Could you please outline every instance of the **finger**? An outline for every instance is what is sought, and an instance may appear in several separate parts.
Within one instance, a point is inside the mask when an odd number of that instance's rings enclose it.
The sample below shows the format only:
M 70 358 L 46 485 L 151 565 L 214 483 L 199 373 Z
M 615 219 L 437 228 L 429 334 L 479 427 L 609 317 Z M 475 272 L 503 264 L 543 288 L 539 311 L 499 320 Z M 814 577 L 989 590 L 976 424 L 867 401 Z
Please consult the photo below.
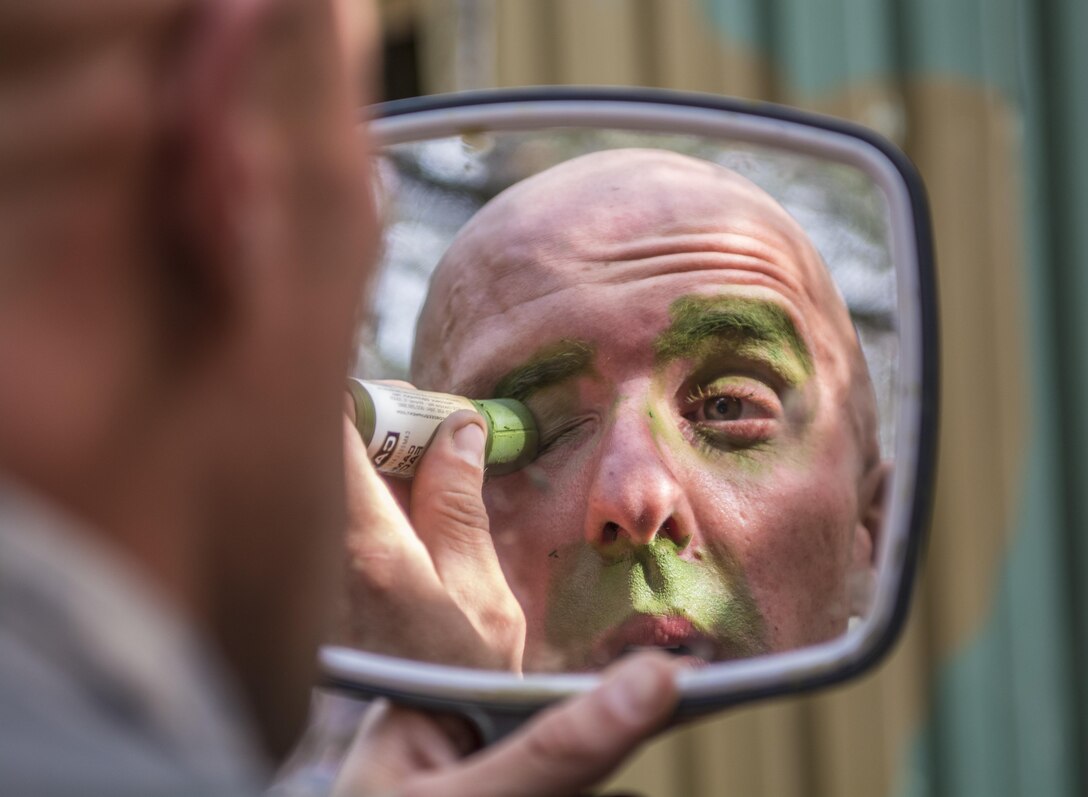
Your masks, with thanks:
M 366 449 L 352 422 L 345 417 L 344 436 L 345 483 L 349 541 L 357 540 L 365 543 L 367 548 L 376 553 L 384 549 L 413 556 L 421 562 L 429 561 L 429 556 L 391 492 L 388 484 L 378 476 L 367 456 Z
M 367 458 L 365 450 L 350 421 L 345 419 L 344 437 L 345 463 L 346 520 L 345 539 L 347 578 L 340 624 L 342 642 L 385 650 L 388 645 L 372 642 L 392 635 L 395 629 L 386 627 L 397 620 L 399 606 L 426 605 L 445 593 L 425 546 L 415 533 L 384 482 L 376 473 Z
M 504 795 L 535 797 L 577 794 L 604 779 L 651 734 L 663 728 L 675 707 L 678 695 L 675 678 L 678 667 L 663 654 L 649 653 L 627 658 L 608 673 L 603 684 L 594 691 L 545 712 L 517 734 L 465 762 L 463 766 L 443 774 L 437 773 L 412 781 L 405 795 L 443 794 L 451 797 Z
M 519 671 L 524 644 L 525 624 L 524 614 L 510 590 L 498 560 L 490 534 L 488 520 L 482 497 L 484 447 L 486 440 L 482 417 L 472 411 L 460 411 L 450 416 L 438 429 L 417 471 L 412 490 L 411 522 L 427 548 L 443 586 L 494 652 L 502 652 L 500 667 Z
M 489 523 L 482 496 L 484 453 L 487 432 L 480 414 L 466 410 L 454 413 L 440 425 L 417 470 L 413 486 L 410 508 L 411 523 L 430 553 L 440 578 L 448 590 L 477 593 L 481 578 L 497 578 L 505 585 L 489 530 Z

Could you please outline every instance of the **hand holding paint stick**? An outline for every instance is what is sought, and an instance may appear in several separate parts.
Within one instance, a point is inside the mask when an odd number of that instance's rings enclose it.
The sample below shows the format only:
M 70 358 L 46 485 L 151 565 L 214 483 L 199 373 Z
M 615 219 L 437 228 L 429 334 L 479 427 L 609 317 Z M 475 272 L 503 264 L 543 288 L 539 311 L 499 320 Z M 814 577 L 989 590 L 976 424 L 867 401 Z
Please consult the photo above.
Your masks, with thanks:
M 521 672 L 526 625 L 524 614 L 508 585 L 497 558 L 482 494 L 487 436 L 485 417 L 473 410 L 457 409 L 424 437 L 426 452 L 415 462 L 413 479 L 385 479 L 376 471 L 349 404 L 344 422 L 344 446 L 346 505 L 346 599 L 336 633 L 336 643 L 383 654 L 468 667 Z M 393 388 L 410 394 L 410 388 Z
M 464 409 L 474 410 L 482 416 L 486 424 L 485 465 L 490 475 L 501 475 L 524 467 L 534 459 L 538 445 L 538 431 L 534 418 L 524 404 L 512 399 L 473 400 L 449 394 L 423 391 L 351 378 L 348 383 L 354 409 L 354 423 L 366 446 L 368 457 L 378 471 L 389 476 L 411 478 L 441 422 L 456 411 Z

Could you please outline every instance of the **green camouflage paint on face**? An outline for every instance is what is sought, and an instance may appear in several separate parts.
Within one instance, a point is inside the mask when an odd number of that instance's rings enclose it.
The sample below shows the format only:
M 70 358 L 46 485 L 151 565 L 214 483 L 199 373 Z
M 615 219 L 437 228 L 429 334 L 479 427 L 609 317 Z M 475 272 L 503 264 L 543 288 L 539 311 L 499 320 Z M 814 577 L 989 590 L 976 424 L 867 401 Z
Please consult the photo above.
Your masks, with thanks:
M 570 380 L 593 373 L 594 348 L 584 340 L 562 339 L 537 350 L 529 357 L 502 376 L 492 392 L 494 397 L 514 399 L 528 404 L 539 430 L 539 452 L 544 454 L 568 423 L 577 395 L 575 391 L 561 388 Z
M 683 451 L 690 450 L 691 446 L 681 433 L 675 420 L 670 420 L 670 413 L 655 411 L 653 404 L 647 403 L 645 410 L 648 426 L 652 436 L 659 448 L 666 447 L 675 451 Z M 653 391 L 655 395 L 661 395 L 663 388 L 660 384 L 660 380 L 655 379 Z
M 693 295 L 679 298 L 670 307 L 671 325 L 655 341 L 655 356 L 660 366 L 678 359 L 701 359 L 724 347 L 739 357 L 765 363 L 792 387 L 800 386 L 813 372 L 811 355 L 786 311 L 775 303 L 746 297 Z
M 494 398 L 511 398 L 524 402 L 535 392 L 568 379 L 591 371 L 594 352 L 592 347 L 584 341 L 564 339 L 539 350 L 522 363 L 504 375 L 497 384 L 493 392 Z
M 553 576 L 545 627 L 546 636 L 550 644 L 567 653 L 588 652 L 600 636 L 637 614 L 657 616 L 685 617 L 695 628 L 737 655 L 755 655 L 765 650 L 762 619 L 738 569 L 728 564 L 685 560 L 679 556 L 682 546 L 665 537 L 656 538 L 647 545 L 629 546 L 622 541 L 614 544 L 618 549 L 601 551 L 582 542 L 558 550 L 557 569 Z
M 645 410 L 648 428 L 659 449 L 667 449 L 682 457 L 690 456 L 694 453 L 704 458 L 703 461 L 712 463 L 723 455 L 729 454 L 729 467 L 754 476 L 765 474 L 770 463 L 767 457 L 761 455 L 765 453 L 765 446 L 761 444 L 746 447 L 722 448 L 714 448 L 712 443 L 701 439 L 690 439 L 681 432 L 679 425 L 682 421 L 668 413 L 655 410 L 653 404 L 647 403 Z M 660 374 L 655 379 L 654 393 L 660 394 L 664 393 L 663 381 Z
M 654 341 L 657 393 L 664 391 L 669 367 L 681 360 L 689 364 L 695 377 L 706 376 L 710 383 L 737 377 L 727 374 L 721 376 L 720 360 L 723 356 L 761 363 L 786 384 L 779 388 L 785 406 L 791 400 L 803 402 L 801 387 L 814 372 L 810 353 L 787 312 L 772 302 L 748 297 L 694 294 L 679 298 L 670 305 L 671 324 Z M 730 467 L 738 467 L 752 475 L 764 474 L 769 463 L 765 454 L 775 449 L 763 444 L 731 447 L 717 445 L 712 436 L 692 440 L 664 415 L 648 405 L 646 411 L 651 432 L 660 445 L 678 452 L 698 451 L 713 458 L 728 453 Z

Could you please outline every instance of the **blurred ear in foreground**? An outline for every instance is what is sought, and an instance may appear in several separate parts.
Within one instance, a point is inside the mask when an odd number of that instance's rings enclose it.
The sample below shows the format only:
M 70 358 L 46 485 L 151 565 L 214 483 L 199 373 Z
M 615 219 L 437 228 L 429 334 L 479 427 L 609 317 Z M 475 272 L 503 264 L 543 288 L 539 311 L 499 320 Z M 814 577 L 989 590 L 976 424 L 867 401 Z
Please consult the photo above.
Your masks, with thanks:
M 0 371 L 0 468 L 81 520 L 79 533 L 107 541 L 215 645 L 271 753 L 286 750 L 304 717 L 315 651 L 333 601 L 325 574 L 336 566 L 343 499 L 339 404 L 360 292 L 375 248 L 375 228 L 345 46 L 331 2 L 256 0 L 249 2 L 47 2 L 0 8 L 0 248 Z

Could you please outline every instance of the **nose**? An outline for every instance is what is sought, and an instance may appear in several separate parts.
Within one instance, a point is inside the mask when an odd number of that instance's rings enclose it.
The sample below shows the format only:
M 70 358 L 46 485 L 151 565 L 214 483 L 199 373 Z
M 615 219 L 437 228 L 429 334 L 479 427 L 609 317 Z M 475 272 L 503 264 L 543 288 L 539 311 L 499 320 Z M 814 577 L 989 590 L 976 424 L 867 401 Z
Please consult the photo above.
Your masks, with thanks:
M 613 553 L 620 549 L 648 544 L 660 536 L 665 536 L 683 548 L 691 536 L 682 508 L 683 490 L 662 454 L 645 420 L 633 412 L 624 417 L 617 416 L 601 443 L 602 449 L 589 489 L 586 517 L 585 533 L 587 541 L 603 553 Z

